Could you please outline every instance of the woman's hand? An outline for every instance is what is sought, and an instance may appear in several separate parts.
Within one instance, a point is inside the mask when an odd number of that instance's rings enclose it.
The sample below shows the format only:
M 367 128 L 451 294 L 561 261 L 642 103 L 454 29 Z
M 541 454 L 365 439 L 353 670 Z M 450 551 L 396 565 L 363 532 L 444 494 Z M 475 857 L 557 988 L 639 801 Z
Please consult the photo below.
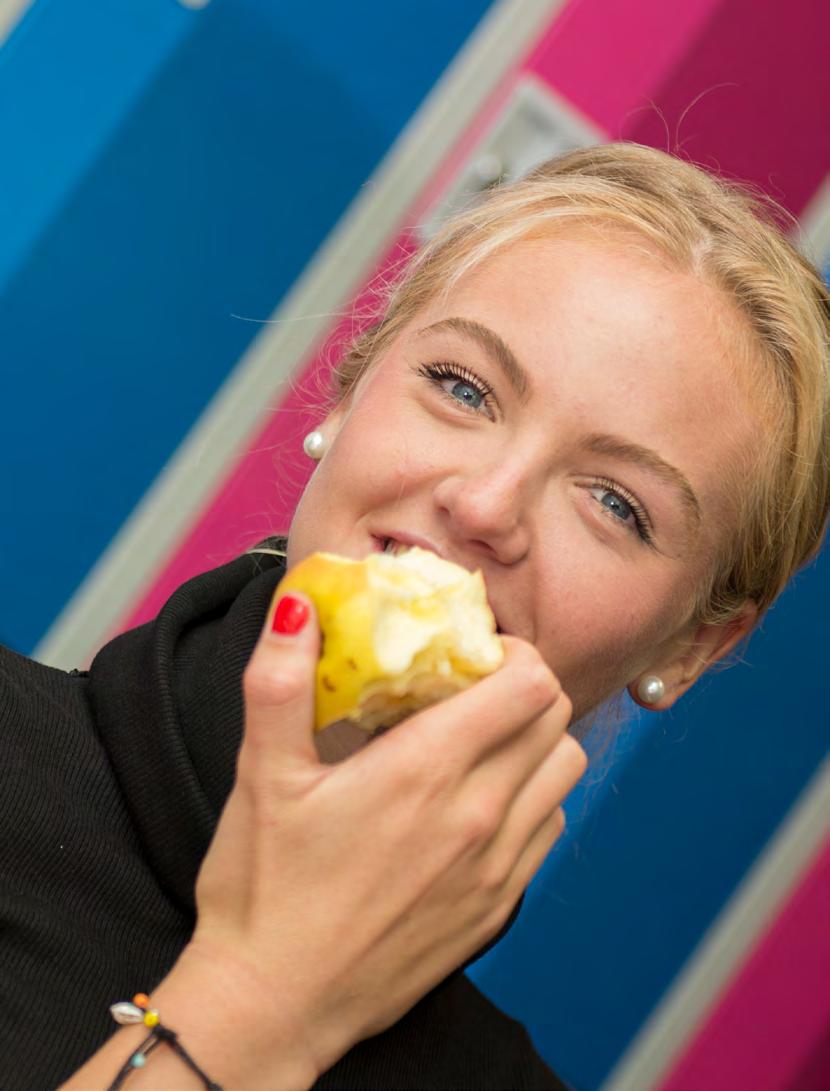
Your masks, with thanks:
M 499 930 L 564 826 L 561 802 L 584 771 L 587 758 L 566 730 L 572 706 L 532 645 L 506 637 L 504 666 L 467 690 L 413 716 L 336 766 L 320 762 L 313 738 L 314 675 L 320 642 L 313 607 L 296 595 L 292 618 L 305 621 L 295 633 L 273 632 L 269 618 L 244 675 L 245 725 L 236 778 L 196 884 L 197 924 L 192 941 L 151 997 L 163 1020 L 212 1079 L 236 1091 L 306 1089 L 356 1042 L 388 1027 Z M 65 1086 L 66 1090 L 104 1088 L 146 1031 L 141 1026 L 120 1029 Z M 199 1088 L 200 1082 L 170 1050 L 160 1050 L 129 1078 L 133 1087 Z
M 564 827 L 561 802 L 585 769 L 586 757 L 567 730 L 571 705 L 532 645 L 505 637 L 506 659 L 501 668 L 466 691 L 417 714 L 338 765 L 321 764 L 313 744 L 313 693 L 319 636 L 311 603 L 296 596 L 308 621 L 293 635 L 272 632 L 269 620 L 244 675 L 246 719 L 236 781 L 197 882 L 197 931 L 184 957 L 190 966 L 202 961 L 236 982 L 250 982 L 251 1018 L 283 1029 L 286 1038 L 303 1043 L 317 1073 L 329 1068 L 354 1043 L 391 1025 L 428 991 L 497 932 Z

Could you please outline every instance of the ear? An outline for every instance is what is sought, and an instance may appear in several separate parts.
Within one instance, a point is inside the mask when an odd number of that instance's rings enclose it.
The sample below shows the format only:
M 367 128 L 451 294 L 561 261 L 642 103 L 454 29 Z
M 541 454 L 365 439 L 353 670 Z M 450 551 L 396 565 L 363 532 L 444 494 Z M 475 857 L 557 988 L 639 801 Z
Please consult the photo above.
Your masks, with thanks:
M 725 657 L 751 632 L 758 618 L 758 610 L 755 603 L 748 600 L 734 618 L 724 624 L 701 624 L 675 640 L 674 649 L 656 661 L 630 684 L 629 692 L 633 700 L 642 707 L 655 711 L 662 711 L 671 707 L 698 679 L 708 668 Z M 664 696 L 654 703 L 647 703 L 638 696 L 638 686 L 643 678 L 655 676 L 661 679 L 665 688 Z
M 324 433 L 329 441 L 334 438 L 348 416 L 357 398 L 358 392 L 369 369 L 366 370 L 351 387 L 348 391 L 330 410 L 322 422 L 315 426 Z

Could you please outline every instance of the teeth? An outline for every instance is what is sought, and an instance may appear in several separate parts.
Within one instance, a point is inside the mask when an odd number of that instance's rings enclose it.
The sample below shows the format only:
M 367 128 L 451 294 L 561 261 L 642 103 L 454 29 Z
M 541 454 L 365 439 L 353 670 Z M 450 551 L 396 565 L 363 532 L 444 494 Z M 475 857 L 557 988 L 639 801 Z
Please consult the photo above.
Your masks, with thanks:
M 383 544 L 383 552 L 395 555 L 405 551 L 408 548 L 403 544 L 391 538 L 385 538 Z

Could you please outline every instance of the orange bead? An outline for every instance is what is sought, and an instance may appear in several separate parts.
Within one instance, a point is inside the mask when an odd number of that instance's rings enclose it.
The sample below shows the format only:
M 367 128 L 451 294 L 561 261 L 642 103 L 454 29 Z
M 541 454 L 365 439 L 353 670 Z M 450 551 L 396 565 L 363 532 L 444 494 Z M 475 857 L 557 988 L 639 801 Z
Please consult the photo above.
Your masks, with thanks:
M 159 1022 L 159 1015 L 157 1011 L 153 1009 L 149 1009 L 146 1013 L 143 1020 L 145 1025 L 149 1027 L 156 1026 Z
M 133 1003 L 138 1007 L 142 1008 L 146 1008 L 149 1004 L 149 998 L 146 994 L 142 993 L 137 993 L 133 998 Z

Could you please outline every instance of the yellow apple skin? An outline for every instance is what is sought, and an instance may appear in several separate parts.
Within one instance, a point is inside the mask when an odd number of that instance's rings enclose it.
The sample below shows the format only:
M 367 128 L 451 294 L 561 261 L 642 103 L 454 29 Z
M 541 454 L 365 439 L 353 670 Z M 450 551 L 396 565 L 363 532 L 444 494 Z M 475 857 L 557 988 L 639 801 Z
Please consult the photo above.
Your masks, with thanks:
M 380 668 L 374 656 L 371 637 L 372 627 L 372 606 L 368 589 L 367 571 L 364 564 L 326 553 L 314 553 L 295 566 L 282 580 L 278 589 L 279 594 L 295 590 L 306 594 L 313 602 L 317 611 L 321 635 L 321 654 L 317 666 L 315 712 L 315 731 L 339 720 L 351 718 L 350 713 L 358 707 L 361 690 L 367 682 L 380 674 Z
M 280 582 L 274 599 L 290 591 L 304 592 L 316 606 L 321 633 L 321 652 L 316 671 L 315 730 L 319 731 L 337 721 L 347 719 L 368 731 L 395 723 L 412 712 L 468 686 L 500 665 L 503 652 L 480 572 L 472 573 L 415 547 L 404 555 L 372 554 L 360 562 L 328 553 L 314 553 L 293 567 Z

